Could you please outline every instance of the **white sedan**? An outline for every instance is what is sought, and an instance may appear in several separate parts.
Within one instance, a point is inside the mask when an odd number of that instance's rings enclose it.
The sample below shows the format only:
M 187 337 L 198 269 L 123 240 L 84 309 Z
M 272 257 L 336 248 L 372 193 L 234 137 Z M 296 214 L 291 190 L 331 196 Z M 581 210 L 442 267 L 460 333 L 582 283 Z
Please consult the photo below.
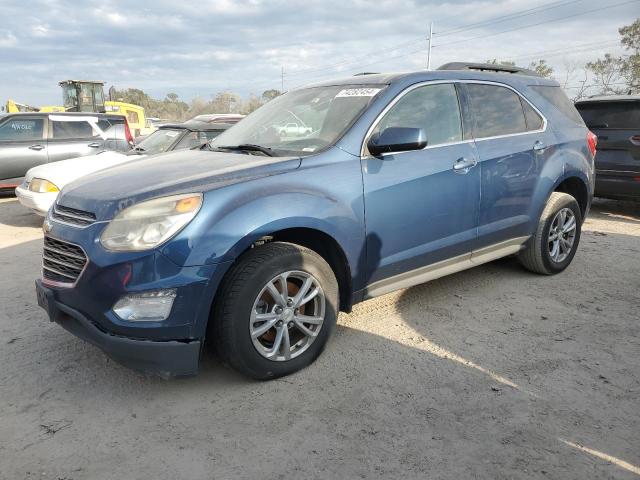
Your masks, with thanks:
M 85 175 L 131 160 L 131 156 L 111 151 L 107 151 L 87 157 L 80 157 L 37 166 L 27 171 L 23 183 L 15 189 L 16 195 L 21 204 L 40 215 L 45 216 L 51 206 L 55 201 L 61 189 L 67 184 Z
M 107 151 L 94 155 L 70 159 L 41 165 L 28 170 L 25 176 L 24 182 L 14 190 L 21 204 L 44 217 L 64 186 L 79 178 L 94 172 L 149 155 L 157 154 L 173 150 L 193 148 L 206 143 L 231 126 L 230 124 L 212 124 L 195 121 L 189 121 L 181 124 L 165 125 L 151 134 L 132 150 L 124 154 L 111 151 Z

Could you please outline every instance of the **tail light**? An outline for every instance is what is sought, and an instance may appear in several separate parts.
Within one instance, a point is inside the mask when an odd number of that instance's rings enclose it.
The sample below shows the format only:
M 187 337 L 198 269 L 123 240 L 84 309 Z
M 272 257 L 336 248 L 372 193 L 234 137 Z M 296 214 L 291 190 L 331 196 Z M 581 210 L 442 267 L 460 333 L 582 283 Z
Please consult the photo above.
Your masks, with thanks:
M 127 119 L 125 118 L 124 126 L 125 130 L 125 138 L 127 142 L 130 146 L 133 146 L 135 142 L 130 129 Z
M 595 156 L 596 152 L 596 148 L 598 139 L 596 135 L 592 132 L 588 130 L 587 137 L 587 144 L 590 151 L 593 156 Z

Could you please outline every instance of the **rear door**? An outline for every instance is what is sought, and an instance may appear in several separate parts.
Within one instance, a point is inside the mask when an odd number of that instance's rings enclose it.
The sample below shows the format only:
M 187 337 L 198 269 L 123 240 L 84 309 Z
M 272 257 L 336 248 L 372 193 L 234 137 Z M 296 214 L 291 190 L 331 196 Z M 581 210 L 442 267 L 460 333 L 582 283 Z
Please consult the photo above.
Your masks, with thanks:
M 631 101 L 609 101 L 579 102 L 576 106 L 588 127 L 598 137 L 597 152 L 595 160 L 596 172 L 596 181 L 607 180 L 615 183 L 614 193 L 622 195 L 627 193 L 626 189 L 634 184 L 634 180 L 640 173 L 640 101 L 636 100 Z
M 105 149 L 105 140 L 104 135 L 97 126 L 98 118 L 93 116 L 50 115 L 49 120 L 49 137 L 48 142 L 49 158 L 49 162 L 53 162 L 82 156 L 93 155 Z
M 532 210 L 532 198 L 544 164 L 553 150 L 555 138 L 552 132 L 547 129 L 545 119 L 527 100 L 514 90 L 504 85 L 489 83 L 464 83 L 465 89 L 469 102 L 473 126 L 473 133 L 480 161 L 481 179 L 481 196 L 478 231 L 478 249 L 513 240 L 519 241 L 529 234 Z
M 31 168 L 47 162 L 47 145 L 45 137 L 45 120 L 43 116 L 33 115 L 20 115 L 18 116 L 8 116 L 1 120 L 0 127 L 0 188 L 7 188 L 19 184 L 27 171 Z

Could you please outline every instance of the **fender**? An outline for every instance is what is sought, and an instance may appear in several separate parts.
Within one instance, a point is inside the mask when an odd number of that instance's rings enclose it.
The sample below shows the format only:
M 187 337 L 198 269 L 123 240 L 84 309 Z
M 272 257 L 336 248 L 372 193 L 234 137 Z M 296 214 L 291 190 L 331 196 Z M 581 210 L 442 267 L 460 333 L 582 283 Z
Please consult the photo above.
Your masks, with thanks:
M 342 249 L 350 265 L 355 265 L 362 254 L 364 242 L 364 209 L 360 163 L 358 158 L 345 161 L 339 163 L 326 162 L 283 175 L 275 175 L 229 186 L 205 193 L 201 211 L 190 225 L 163 248 L 163 253 L 178 265 L 193 266 L 222 263 L 232 261 L 259 239 L 281 230 L 293 228 L 307 228 L 317 230 L 333 238 Z M 329 170 L 332 178 L 324 178 L 323 173 Z

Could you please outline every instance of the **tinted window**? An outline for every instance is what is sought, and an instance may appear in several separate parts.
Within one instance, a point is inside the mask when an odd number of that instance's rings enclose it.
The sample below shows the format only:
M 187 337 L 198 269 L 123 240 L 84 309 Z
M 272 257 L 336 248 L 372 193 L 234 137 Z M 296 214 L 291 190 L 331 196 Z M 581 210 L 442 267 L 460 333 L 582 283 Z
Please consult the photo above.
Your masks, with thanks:
M 52 139 L 75 139 L 92 138 L 97 134 L 89 123 L 85 121 L 51 121 L 52 129 Z
M 580 103 L 576 105 L 578 110 L 585 122 L 591 128 L 608 129 L 636 129 L 640 128 L 640 102 L 606 102 Z
M 422 128 L 426 131 L 427 142 L 430 146 L 462 140 L 461 118 L 456 90 L 453 84 L 437 84 L 416 88 L 405 95 L 385 114 L 373 133 L 381 132 L 388 127 L 399 127 Z
M 523 109 L 518 95 L 508 88 L 499 86 L 483 84 L 468 84 L 467 88 L 469 93 L 471 106 L 475 121 L 474 134 L 475 138 L 481 138 L 525 132 L 527 129 Z
M 534 109 L 527 101 L 521 98 L 521 103 L 524 111 L 527 128 L 528 131 L 532 131 L 539 130 L 543 128 L 543 119 Z
M 531 88 L 551 103 L 566 117 L 576 123 L 583 125 L 584 123 L 581 117 L 577 111 L 573 103 L 559 86 L 532 86 Z
M 0 141 L 20 141 L 41 140 L 43 136 L 43 119 L 23 119 L 13 118 L 0 125 Z

